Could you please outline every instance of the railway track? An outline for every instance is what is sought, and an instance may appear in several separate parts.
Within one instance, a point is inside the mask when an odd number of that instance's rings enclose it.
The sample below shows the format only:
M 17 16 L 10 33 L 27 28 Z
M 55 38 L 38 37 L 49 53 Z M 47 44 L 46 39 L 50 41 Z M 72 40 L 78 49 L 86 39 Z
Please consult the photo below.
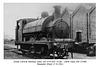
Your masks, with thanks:
M 43 54 L 38 54 L 34 53 L 28 54 L 23 55 L 21 51 L 20 52 L 14 44 L 13 45 L 9 44 L 11 45 L 7 44 L 5 44 L 4 47 L 4 59 L 53 59 L 53 57 L 47 56 L 41 55 Z M 73 55 L 74 55 L 73 59 L 96 59 L 95 55 L 94 57 L 90 57 L 85 54 L 74 53 Z M 70 55 L 72 54 L 69 53 L 68 59 L 72 59 Z M 55 59 L 60 59 L 58 58 L 56 57 Z M 63 58 L 59 58 L 61 59 Z
M 52 57 L 45 56 L 41 54 L 37 54 L 37 53 L 31 53 L 31 54 L 22 54 L 22 52 L 17 49 L 15 46 L 7 45 L 4 46 L 4 54 L 7 55 L 9 53 L 9 55 L 14 55 L 15 56 L 15 54 L 22 56 L 22 57 L 26 57 L 26 59 L 52 59 Z M 11 57 L 12 59 L 16 59 L 16 57 L 14 58 Z M 20 58 L 20 59 L 23 59 L 23 58 Z M 7 58 L 5 58 L 6 60 Z M 7 56 L 6 56 L 7 57 Z

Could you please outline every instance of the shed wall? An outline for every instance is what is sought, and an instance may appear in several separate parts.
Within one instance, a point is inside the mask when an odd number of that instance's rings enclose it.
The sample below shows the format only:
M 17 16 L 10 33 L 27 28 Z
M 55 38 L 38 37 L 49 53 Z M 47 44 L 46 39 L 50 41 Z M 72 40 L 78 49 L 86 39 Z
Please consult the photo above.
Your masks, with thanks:
M 75 14 L 74 16 L 73 14 L 72 20 L 73 26 L 72 24 L 73 28 L 72 30 L 73 38 L 74 40 L 76 37 L 76 32 L 80 30 L 82 31 L 82 42 L 87 42 L 87 18 L 86 13 L 87 11 L 85 7 L 81 7 Z
M 89 16 L 89 42 L 92 43 L 96 43 L 96 9 L 92 10 L 90 11 L 92 11 Z

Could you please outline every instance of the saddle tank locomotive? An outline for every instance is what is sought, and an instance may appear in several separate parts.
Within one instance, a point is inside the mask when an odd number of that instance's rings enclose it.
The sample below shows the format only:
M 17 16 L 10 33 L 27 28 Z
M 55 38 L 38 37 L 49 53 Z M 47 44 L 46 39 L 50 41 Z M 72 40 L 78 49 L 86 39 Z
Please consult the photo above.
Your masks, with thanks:
M 49 16 L 47 12 L 44 12 L 41 14 L 42 18 L 38 19 L 21 19 L 17 21 L 16 34 L 16 40 L 15 44 L 18 45 L 20 45 L 20 49 L 24 55 L 27 51 L 28 53 L 33 51 L 36 52 L 44 53 L 46 54 L 50 52 L 50 50 L 52 50 L 51 53 L 54 50 L 53 47 L 54 44 L 57 44 L 61 42 L 65 42 L 66 41 L 61 41 L 60 39 L 64 40 L 65 39 L 69 39 L 68 42 L 73 42 L 70 38 L 69 40 L 70 34 L 70 27 L 67 23 L 67 22 L 62 19 L 60 11 L 61 6 L 54 6 L 55 10 L 53 14 L 54 15 Z M 55 41 L 55 39 L 58 39 L 58 41 Z

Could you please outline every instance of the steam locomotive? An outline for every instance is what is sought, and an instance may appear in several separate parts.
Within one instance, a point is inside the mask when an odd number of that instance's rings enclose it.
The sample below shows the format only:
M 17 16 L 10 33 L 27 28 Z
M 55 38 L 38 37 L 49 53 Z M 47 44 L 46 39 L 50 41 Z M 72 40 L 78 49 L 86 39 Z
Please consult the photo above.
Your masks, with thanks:
M 56 46 L 54 45 L 58 46 L 58 43 L 60 47 L 64 48 L 64 44 L 67 43 L 73 43 L 74 41 L 70 39 L 69 40 L 70 34 L 70 27 L 67 23 L 67 22 L 62 19 L 60 13 L 60 6 L 54 6 L 55 10 L 54 15 L 48 16 L 48 13 L 46 12 L 44 12 L 41 14 L 42 18 L 38 19 L 21 19 L 17 21 L 16 34 L 16 43 L 14 44 L 19 45 L 20 45 L 20 49 L 24 55 L 27 52 L 25 51 L 32 52 L 34 50 L 35 52 L 46 53 L 44 54 L 50 53 L 48 54 L 53 53 L 54 49 L 56 51 L 60 49 L 61 52 L 62 50 L 60 48 L 56 50 L 55 49 L 57 48 L 53 48 Z M 62 45 L 61 43 L 63 43 L 63 47 Z
M 67 55 L 68 55 L 68 51 L 70 51 L 71 49 L 71 54 L 73 59 L 73 52 L 72 50 L 76 50 L 77 49 L 75 45 L 76 41 L 79 45 L 81 41 L 81 45 L 82 43 L 82 39 L 81 32 L 79 31 L 74 34 L 76 34 L 75 38 L 75 40 L 72 36 L 74 32 L 72 28 L 73 28 L 72 22 L 73 18 L 72 17 L 70 18 L 69 19 L 71 23 L 70 26 L 67 21 L 65 21 L 60 13 L 61 13 L 60 10 L 61 6 L 54 6 L 55 11 L 54 11 L 53 15 L 51 15 L 49 16 L 47 12 L 43 12 L 41 15 L 41 18 L 34 19 L 32 18 L 21 19 L 17 21 L 16 32 L 16 40 L 15 45 L 20 46 L 20 48 L 19 48 L 22 52 L 23 54 L 35 52 L 33 53 L 40 53 L 46 55 L 54 54 L 53 55 L 56 53 L 58 56 L 63 57 Z M 76 28 L 78 28 L 77 26 Z M 82 45 L 81 47 L 83 47 Z M 85 48 L 87 48 L 86 46 Z

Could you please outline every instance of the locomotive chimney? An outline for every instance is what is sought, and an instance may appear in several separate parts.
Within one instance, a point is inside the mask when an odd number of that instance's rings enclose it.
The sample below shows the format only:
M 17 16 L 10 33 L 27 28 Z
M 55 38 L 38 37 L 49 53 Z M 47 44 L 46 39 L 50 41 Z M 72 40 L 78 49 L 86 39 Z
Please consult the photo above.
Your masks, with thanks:
M 60 18 L 60 10 L 61 6 L 57 5 L 58 6 L 54 6 L 55 11 L 54 12 L 54 19 L 56 19 Z
M 45 11 L 41 13 L 41 18 L 45 18 L 45 17 L 49 16 L 48 12 Z

